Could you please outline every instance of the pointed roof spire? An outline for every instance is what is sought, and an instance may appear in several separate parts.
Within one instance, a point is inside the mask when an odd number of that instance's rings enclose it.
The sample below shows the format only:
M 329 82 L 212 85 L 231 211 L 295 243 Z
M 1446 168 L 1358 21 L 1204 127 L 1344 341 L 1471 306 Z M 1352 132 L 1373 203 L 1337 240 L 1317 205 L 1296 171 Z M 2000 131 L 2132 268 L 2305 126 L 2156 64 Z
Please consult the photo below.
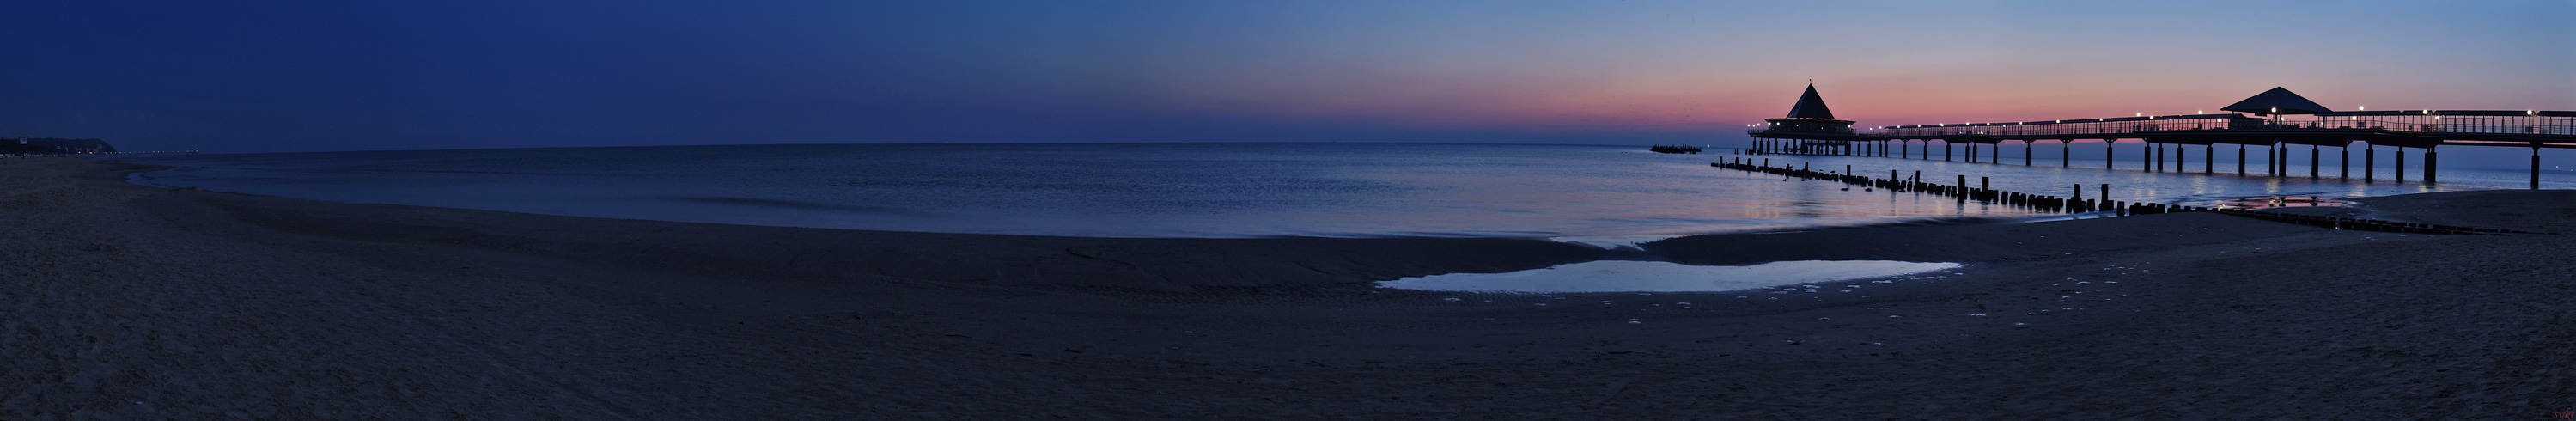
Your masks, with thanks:
M 1811 83 L 1786 117 L 1795 118 L 1835 119 L 1833 115 Z
M 2276 87 L 2226 107 L 2221 110 L 2251 113 L 2261 115 L 2290 114 L 2312 114 L 2332 110 L 2280 87 Z

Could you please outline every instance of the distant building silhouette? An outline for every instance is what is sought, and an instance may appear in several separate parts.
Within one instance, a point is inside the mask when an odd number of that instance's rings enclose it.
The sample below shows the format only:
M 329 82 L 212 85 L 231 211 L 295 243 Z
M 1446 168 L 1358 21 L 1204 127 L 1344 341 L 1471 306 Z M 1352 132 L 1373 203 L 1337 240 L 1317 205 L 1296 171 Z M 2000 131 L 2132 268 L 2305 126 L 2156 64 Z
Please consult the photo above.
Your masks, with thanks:
M 1851 127 L 1854 121 L 1836 119 L 1818 93 L 1814 86 L 1810 83 L 1786 117 L 1764 119 L 1770 126 L 1766 131 L 1780 133 L 1853 134 Z

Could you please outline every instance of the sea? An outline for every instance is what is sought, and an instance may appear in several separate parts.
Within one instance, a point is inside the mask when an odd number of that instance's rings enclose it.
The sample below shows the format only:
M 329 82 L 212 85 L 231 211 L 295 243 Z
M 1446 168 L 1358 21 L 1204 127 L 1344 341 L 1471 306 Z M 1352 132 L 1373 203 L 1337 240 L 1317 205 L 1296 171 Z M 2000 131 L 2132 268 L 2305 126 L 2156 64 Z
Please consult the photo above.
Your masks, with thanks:
M 2007 191 L 2065 196 L 2081 185 L 2087 198 L 2099 198 L 2106 183 L 2110 200 L 2209 206 L 2232 198 L 2287 197 L 2334 199 L 2439 191 L 2526 188 L 2522 171 L 2443 168 L 2439 184 L 2421 183 L 2420 168 L 2410 168 L 2407 182 L 2391 181 L 2391 158 L 2383 149 L 2377 182 L 2339 178 L 2335 150 L 2327 150 L 2321 178 L 2310 179 L 2302 152 L 2288 177 L 2236 175 L 2231 153 L 2204 175 L 2198 149 L 2180 171 L 2142 172 L 2137 148 L 2121 150 L 2107 169 L 2098 152 L 2030 150 L 2032 165 L 2022 165 L 2022 148 L 2008 148 L 2002 164 L 1920 159 L 1742 154 L 1726 148 L 1685 155 L 1648 152 L 1643 146 L 1482 144 L 1290 143 L 1158 143 L 1150 144 L 844 144 L 549 148 L 133 156 L 109 159 L 174 167 L 130 176 L 136 184 L 348 202 L 398 204 L 591 217 L 866 230 L 1102 237 L 1260 238 L 1265 237 L 1541 237 L 1618 243 L 1697 234 L 1775 231 L 1895 224 L 2009 223 L 2071 217 L 2026 209 L 1716 168 L 1710 162 L 1733 160 L 1954 184 L 1959 177 Z M 2259 151 L 2251 172 L 2262 172 Z M 2576 187 L 2556 180 L 2546 188 Z

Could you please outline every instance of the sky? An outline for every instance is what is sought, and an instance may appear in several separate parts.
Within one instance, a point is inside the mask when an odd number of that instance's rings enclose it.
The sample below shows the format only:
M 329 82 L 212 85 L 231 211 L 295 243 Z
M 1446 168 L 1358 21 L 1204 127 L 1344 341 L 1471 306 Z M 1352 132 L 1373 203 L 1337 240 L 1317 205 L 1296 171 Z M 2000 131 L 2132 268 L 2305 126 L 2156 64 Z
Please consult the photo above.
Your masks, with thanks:
M 2576 110 L 2576 3 L 2564 0 L 2427 2 L 1707 1 L 753 1 L 497 1 L 385 2 L 255 1 L 21 1 L 0 5 L 0 135 L 105 139 L 127 151 L 259 152 L 729 144 L 1012 142 L 1424 142 L 1741 145 L 1745 124 L 1783 115 L 1811 79 L 1838 116 L 1864 126 L 2085 118 L 2209 111 L 2279 85 L 2333 108 Z

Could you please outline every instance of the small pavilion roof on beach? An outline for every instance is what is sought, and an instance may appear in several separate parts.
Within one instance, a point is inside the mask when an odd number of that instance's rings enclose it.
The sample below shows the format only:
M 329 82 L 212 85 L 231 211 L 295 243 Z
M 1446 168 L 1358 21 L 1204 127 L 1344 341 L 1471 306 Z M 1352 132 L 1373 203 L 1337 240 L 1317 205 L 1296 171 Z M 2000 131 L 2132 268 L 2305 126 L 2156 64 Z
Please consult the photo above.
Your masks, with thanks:
M 2276 87 L 2226 107 L 2221 110 L 2251 113 L 2259 115 L 2290 114 L 2313 114 L 2332 110 L 2281 87 Z
M 1833 115 L 1812 84 L 1810 84 L 1788 114 L 1786 118 L 1806 118 L 1830 120 L 1835 119 Z

